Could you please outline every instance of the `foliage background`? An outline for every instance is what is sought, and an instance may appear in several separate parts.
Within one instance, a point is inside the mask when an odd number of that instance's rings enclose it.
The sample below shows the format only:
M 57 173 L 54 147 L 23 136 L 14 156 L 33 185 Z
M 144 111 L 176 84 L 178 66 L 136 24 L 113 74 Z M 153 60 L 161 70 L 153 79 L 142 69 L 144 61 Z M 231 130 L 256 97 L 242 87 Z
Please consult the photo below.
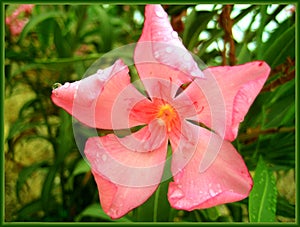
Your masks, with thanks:
M 93 62 L 107 52 L 117 47 L 136 42 L 140 36 L 143 23 L 144 5 L 94 5 L 35 5 L 30 15 L 19 15 L 29 19 L 19 35 L 12 34 L 9 25 L 5 25 L 5 132 L 4 156 L 5 162 L 5 221 L 44 221 L 71 222 L 112 221 L 103 212 L 99 204 L 98 193 L 88 165 L 84 162 L 76 145 L 72 131 L 72 119 L 68 114 L 54 105 L 50 98 L 53 83 L 79 80 Z M 295 45 L 295 5 L 268 5 L 188 5 L 163 5 L 169 15 L 174 29 L 179 33 L 185 46 L 208 65 L 233 65 L 255 60 L 265 60 L 272 68 L 271 74 L 261 93 L 251 108 L 240 128 L 239 135 L 234 144 L 243 157 L 254 178 L 255 186 L 249 198 L 239 202 L 191 212 L 181 211 L 170 208 L 166 195 L 168 182 L 161 184 L 160 190 L 144 204 L 117 221 L 208 222 L 262 222 L 266 221 L 283 222 L 295 222 L 295 217 Z M 9 17 L 19 5 L 10 4 L 5 6 L 5 16 Z M 260 195 L 268 195 L 263 199 Z

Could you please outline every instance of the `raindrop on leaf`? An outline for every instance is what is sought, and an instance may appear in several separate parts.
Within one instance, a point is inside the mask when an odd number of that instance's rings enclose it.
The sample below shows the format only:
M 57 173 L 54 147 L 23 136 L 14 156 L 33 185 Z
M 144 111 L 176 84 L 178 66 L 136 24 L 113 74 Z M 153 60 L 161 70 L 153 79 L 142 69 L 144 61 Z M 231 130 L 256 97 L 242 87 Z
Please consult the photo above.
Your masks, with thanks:
M 62 86 L 62 84 L 58 83 L 54 83 L 52 86 L 53 91 L 54 90 Z

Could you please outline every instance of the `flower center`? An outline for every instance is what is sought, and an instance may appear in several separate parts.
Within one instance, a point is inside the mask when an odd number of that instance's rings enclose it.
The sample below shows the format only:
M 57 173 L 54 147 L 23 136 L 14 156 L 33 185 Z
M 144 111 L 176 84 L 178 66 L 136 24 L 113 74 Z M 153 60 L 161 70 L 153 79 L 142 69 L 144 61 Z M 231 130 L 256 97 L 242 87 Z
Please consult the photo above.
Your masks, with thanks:
M 162 123 L 165 123 L 166 127 L 168 131 L 169 132 L 170 132 L 175 122 L 174 120 L 177 118 L 177 114 L 176 112 L 171 105 L 167 104 L 162 104 L 164 105 L 159 106 L 159 108 L 156 116 L 157 118 L 162 120 Z

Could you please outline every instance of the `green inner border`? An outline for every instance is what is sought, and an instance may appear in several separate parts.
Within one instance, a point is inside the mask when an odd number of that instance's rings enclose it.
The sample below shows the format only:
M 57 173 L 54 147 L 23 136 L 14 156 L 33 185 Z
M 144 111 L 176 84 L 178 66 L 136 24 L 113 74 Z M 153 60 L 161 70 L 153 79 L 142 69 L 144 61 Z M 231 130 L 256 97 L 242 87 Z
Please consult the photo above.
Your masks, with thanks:
M 54 4 L 97 4 L 101 3 L 108 4 L 140 4 L 155 3 L 164 4 L 168 3 L 175 4 L 185 4 L 189 3 L 198 4 L 217 4 L 215 3 L 224 4 L 294 4 L 296 7 L 296 58 L 297 60 L 300 52 L 298 40 L 299 24 L 298 1 L 257 1 L 224 1 L 220 0 L 210 1 L 197 0 L 191 1 L 189 0 L 185 1 L 181 0 L 149 1 L 143 1 L 139 0 L 131 1 L 124 1 L 116 0 L 106 1 L 96 0 L 80 1 L 76 0 L 70 1 L 60 0 L 53 1 L 49 0 L 41 1 L 35 1 L 29 0 L 25 1 L 15 0 L 0 1 L 1 18 L 0 17 L 2 45 L 0 45 L 1 57 L 1 66 L 0 89 L 1 94 L 0 103 L 0 142 L 1 150 L 4 151 L 4 99 L 5 78 L 4 76 L 5 68 L 4 70 L 5 57 L 4 46 L 5 40 L 4 9 L 4 5 L 9 4 L 31 3 L 40 4 L 45 4 L 49 3 Z M 0 226 L 14 226 L 41 225 L 45 226 L 62 225 L 66 226 L 71 225 L 105 225 L 157 225 L 152 223 L 137 222 L 127 223 L 79 223 L 73 222 L 69 223 L 59 222 L 48 223 L 34 222 L 4 222 L 4 202 L 5 198 L 4 194 L 5 190 L 4 162 L 5 158 L 3 152 L 0 158 L 0 167 L 2 171 L 0 178 L 1 182 L 0 189 L 1 196 L 0 201 L 2 201 L 0 211 Z M 296 93 L 295 99 L 296 103 L 296 117 L 295 121 L 296 127 L 296 177 L 296 184 L 298 187 L 298 156 L 297 152 L 299 143 L 298 144 L 299 137 L 298 130 L 298 93 L 299 81 L 297 75 L 299 75 L 298 65 L 298 61 L 296 61 L 296 85 L 295 89 Z M 164 225 L 173 224 L 182 226 L 189 225 L 232 225 L 247 225 L 251 223 L 176 223 L 156 223 L 159 225 Z M 298 214 L 298 204 L 296 204 L 296 215 L 295 223 L 281 223 L 284 225 L 294 225 L 299 223 Z M 298 201 L 298 194 L 296 194 L 296 201 Z M 258 223 L 256 225 L 267 225 Z

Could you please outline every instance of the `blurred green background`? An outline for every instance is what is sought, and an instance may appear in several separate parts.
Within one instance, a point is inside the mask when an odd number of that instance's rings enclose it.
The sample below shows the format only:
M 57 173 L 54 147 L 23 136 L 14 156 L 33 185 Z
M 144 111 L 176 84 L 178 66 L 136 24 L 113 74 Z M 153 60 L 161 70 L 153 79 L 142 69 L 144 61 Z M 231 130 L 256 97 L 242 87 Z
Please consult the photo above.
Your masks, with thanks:
M 71 116 L 53 104 L 50 98 L 53 83 L 79 80 L 92 63 L 104 54 L 115 48 L 138 41 L 142 29 L 144 9 L 144 5 L 26 5 L 5 5 L 5 99 L 4 104 L 5 128 L 5 221 L 40 221 L 73 222 L 112 221 L 100 208 L 97 189 L 89 168 L 82 158 L 74 140 Z M 262 91 L 251 108 L 240 128 L 238 137 L 233 143 L 243 157 L 254 178 L 255 186 L 249 198 L 239 202 L 191 212 L 175 210 L 169 206 L 166 195 L 168 182 L 162 183 L 159 191 L 144 204 L 117 221 L 206 222 L 295 222 L 295 48 L 295 5 L 240 5 L 184 5 L 164 5 L 173 27 L 179 34 L 184 45 L 209 66 L 218 65 L 233 65 L 255 60 L 265 60 L 272 68 L 271 74 Z

